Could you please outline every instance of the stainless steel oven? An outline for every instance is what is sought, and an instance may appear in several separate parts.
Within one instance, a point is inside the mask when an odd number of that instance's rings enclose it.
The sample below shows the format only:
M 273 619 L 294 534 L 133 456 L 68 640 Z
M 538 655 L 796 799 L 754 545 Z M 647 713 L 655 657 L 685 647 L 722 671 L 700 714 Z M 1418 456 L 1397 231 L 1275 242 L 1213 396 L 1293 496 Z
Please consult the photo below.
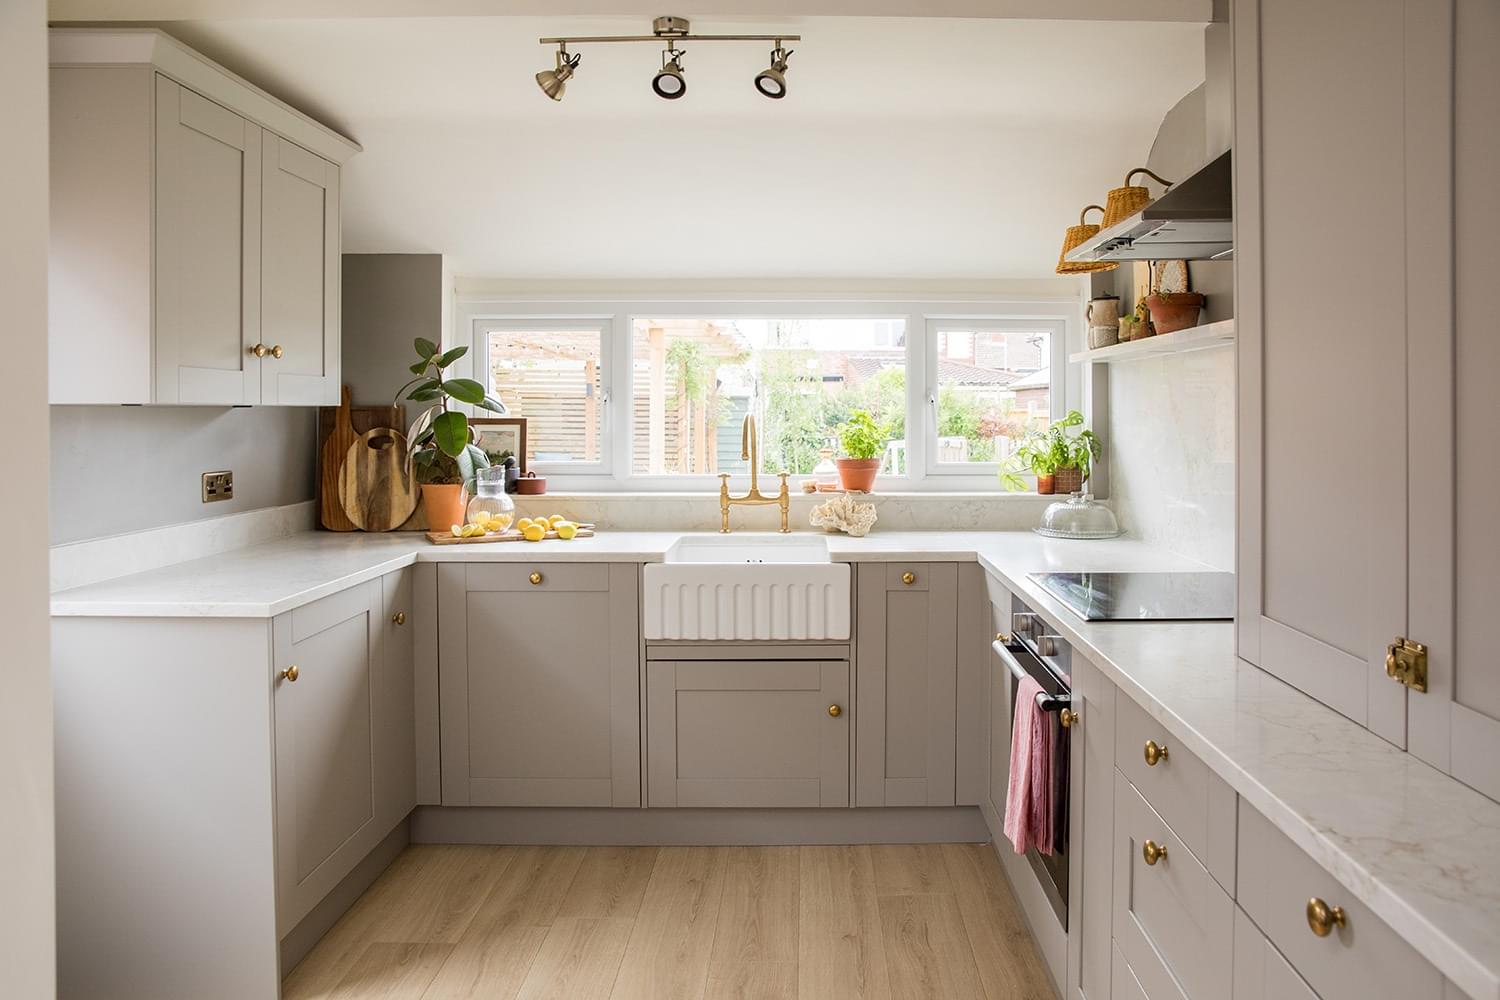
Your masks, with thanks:
M 1069 731 L 1074 717 L 1072 713 L 1069 651 L 1065 640 L 1049 632 L 1044 620 L 1027 609 L 1012 614 L 1012 627 L 1008 641 L 999 637 L 992 646 L 1013 677 L 1010 690 L 1010 718 L 1014 720 L 1016 693 L 1019 681 L 1029 675 L 1037 680 L 1043 690 L 1036 696 L 1038 708 L 1054 717 L 1054 795 L 1061 811 L 1054 821 L 1053 853 L 1045 854 L 1033 847 L 1025 855 L 1043 891 L 1063 928 L 1067 927 L 1069 864 L 1067 849 L 1067 809 L 1069 798 Z

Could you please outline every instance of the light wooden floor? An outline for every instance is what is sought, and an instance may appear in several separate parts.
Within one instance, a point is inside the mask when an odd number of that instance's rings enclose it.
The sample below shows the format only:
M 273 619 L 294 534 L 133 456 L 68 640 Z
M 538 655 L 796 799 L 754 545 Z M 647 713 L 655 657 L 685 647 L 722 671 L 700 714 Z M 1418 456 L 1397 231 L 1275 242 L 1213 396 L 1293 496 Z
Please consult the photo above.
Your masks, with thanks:
M 286 1000 L 317 998 L 527 998 L 650 1000 L 750 998 L 1054 1000 L 1049 981 L 996 859 L 986 844 L 804 847 L 528 847 L 412 846 L 405 851 L 284 982 Z

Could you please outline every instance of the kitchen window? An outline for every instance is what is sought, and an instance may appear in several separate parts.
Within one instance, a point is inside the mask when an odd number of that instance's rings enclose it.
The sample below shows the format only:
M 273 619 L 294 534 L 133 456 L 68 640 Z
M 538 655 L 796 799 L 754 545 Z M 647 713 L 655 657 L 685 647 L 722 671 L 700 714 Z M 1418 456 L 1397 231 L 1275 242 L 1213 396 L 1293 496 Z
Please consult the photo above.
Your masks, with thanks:
M 741 456 L 741 428 L 747 413 L 757 417 L 763 473 L 808 477 L 825 454 L 838 455 L 838 428 L 854 411 L 869 411 L 884 434 L 878 490 L 1000 490 L 996 471 L 1022 435 L 1065 412 L 1065 349 L 1076 300 L 1037 303 L 896 303 L 460 302 L 458 322 L 472 333 L 475 374 L 527 424 L 528 467 L 553 478 L 550 490 L 699 491 L 717 489 L 717 475 L 729 472 L 738 491 L 748 470 Z

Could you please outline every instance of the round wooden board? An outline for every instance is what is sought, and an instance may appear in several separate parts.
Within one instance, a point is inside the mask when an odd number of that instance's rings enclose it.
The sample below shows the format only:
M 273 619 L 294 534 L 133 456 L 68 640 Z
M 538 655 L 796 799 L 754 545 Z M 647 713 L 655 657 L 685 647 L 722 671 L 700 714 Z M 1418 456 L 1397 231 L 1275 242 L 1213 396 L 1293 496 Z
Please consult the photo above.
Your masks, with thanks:
M 360 435 L 348 449 L 338 481 L 338 499 L 350 521 L 362 530 L 373 532 L 391 531 L 404 523 L 416 509 L 420 491 L 407 460 L 407 441 L 401 432 L 386 428 L 375 428 Z

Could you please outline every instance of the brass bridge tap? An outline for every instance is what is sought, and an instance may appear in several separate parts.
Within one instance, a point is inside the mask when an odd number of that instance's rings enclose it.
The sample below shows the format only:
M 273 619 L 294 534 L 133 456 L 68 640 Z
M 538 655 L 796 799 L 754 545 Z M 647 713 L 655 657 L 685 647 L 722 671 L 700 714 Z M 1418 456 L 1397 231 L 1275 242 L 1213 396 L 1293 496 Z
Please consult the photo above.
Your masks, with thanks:
M 747 414 L 744 421 L 742 433 L 742 459 L 748 460 L 750 469 L 750 484 L 748 493 L 742 497 L 731 497 L 729 490 L 729 473 L 720 473 L 721 533 L 730 533 L 729 511 L 732 505 L 746 505 L 755 506 L 777 504 L 780 509 L 780 533 L 789 533 L 789 505 L 788 472 L 779 472 L 780 488 L 778 496 L 766 496 L 761 493 L 758 486 L 758 467 L 759 463 L 757 427 L 753 415 Z

